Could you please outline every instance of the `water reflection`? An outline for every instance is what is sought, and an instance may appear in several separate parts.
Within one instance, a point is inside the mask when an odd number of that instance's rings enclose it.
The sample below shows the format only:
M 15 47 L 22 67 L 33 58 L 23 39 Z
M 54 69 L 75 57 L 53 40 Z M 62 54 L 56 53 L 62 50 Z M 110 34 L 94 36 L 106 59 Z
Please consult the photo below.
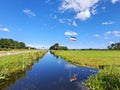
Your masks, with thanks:
M 15 84 L 17 80 L 18 79 L 27 77 L 26 76 L 26 72 L 25 71 L 23 72 L 15 75 L 15 73 L 12 78 L 8 80 L 0 80 L 0 90 L 5 90 L 13 84 Z
M 79 67 L 71 64 L 58 57 L 58 58 L 55 57 L 49 53 L 48 53 L 37 63 L 35 63 L 35 64 L 31 71 L 30 71 L 26 73 L 27 77 L 28 78 L 22 78 L 18 80 L 17 81 L 17 82 L 7 89 L 10 90 L 85 90 L 89 89 L 82 83 L 86 80 L 87 80 L 90 75 L 92 75 L 96 74 L 98 70 L 96 69 L 85 67 Z M 75 77 L 77 78 L 76 80 L 71 82 L 70 79 L 71 77 Z

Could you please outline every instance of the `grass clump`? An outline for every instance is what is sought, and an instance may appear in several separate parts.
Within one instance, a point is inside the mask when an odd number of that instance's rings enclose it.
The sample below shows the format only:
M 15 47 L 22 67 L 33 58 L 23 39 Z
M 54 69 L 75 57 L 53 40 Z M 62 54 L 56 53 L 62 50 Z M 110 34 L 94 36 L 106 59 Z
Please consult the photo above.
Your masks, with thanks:
M 86 84 L 90 89 L 91 90 L 120 90 L 120 67 L 112 66 L 112 69 L 111 67 L 107 68 L 103 69 L 105 70 L 100 70 L 98 74 L 94 76 L 92 76 L 87 80 Z

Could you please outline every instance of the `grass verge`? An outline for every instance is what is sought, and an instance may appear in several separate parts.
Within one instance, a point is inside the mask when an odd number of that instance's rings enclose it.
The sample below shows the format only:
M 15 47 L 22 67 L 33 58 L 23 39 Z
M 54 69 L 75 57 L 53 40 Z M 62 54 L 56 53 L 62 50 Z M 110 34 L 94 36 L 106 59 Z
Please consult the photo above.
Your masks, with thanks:
M 11 76 L 14 74 L 20 73 L 24 71 L 32 65 L 33 65 L 33 63 L 43 56 L 47 51 L 45 50 L 43 51 L 37 51 L 19 54 L 13 55 L 4 56 L 0 57 L 0 83 L 2 81 L 11 79 Z

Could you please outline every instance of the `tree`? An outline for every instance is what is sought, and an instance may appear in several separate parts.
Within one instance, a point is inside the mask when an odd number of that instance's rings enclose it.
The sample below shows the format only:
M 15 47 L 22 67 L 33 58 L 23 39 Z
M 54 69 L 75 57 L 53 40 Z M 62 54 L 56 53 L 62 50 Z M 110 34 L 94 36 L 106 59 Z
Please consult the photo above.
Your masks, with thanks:
M 50 50 L 67 50 L 69 49 L 65 46 L 59 46 L 59 43 L 55 43 L 54 45 L 50 47 Z
M 120 50 L 120 42 L 116 43 L 114 43 L 109 46 L 108 45 L 108 49 L 113 50 Z
M 16 41 L 11 39 L 2 39 L 4 38 L 0 39 L 0 50 L 4 50 L 15 49 L 25 49 L 26 47 L 25 43 Z

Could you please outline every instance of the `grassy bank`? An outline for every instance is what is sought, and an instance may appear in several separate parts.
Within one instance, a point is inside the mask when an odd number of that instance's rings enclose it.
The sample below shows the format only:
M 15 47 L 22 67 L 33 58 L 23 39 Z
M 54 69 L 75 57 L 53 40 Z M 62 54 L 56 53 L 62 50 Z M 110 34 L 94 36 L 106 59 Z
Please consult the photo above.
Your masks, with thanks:
M 94 76 L 92 76 L 86 81 L 86 85 L 89 86 L 90 90 L 120 90 L 120 66 L 119 68 L 120 62 L 120 51 L 52 51 L 55 55 L 60 56 L 66 60 L 70 62 L 79 66 L 87 66 L 97 68 L 101 67 L 104 69 L 100 69 L 98 74 Z M 106 66 L 108 67 L 103 67 Z
M 92 90 L 120 90 L 120 67 L 112 66 L 110 67 L 108 67 L 103 70 L 99 70 L 99 73 L 97 75 L 93 76 L 92 76 L 87 80 L 86 85 Z
M 26 53 L 17 54 L 13 55 L 9 55 L 0 57 L 0 82 L 11 79 L 11 76 L 15 74 L 23 72 L 28 68 L 36 61 L 44 55 L 47 51 L 45 50 L 41 51 L 33 51 Z

